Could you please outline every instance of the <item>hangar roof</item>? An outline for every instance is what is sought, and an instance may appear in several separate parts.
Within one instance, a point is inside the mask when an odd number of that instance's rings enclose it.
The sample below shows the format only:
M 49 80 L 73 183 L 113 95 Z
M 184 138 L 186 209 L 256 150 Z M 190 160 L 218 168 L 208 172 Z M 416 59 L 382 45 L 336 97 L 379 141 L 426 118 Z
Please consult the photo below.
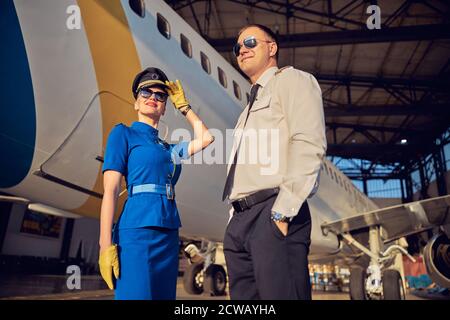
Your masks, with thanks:
M 231 51 L 237 33 L 246 23 L 260 23 L 268 26 L 278 33 L 280 45 L 279 66 L 290 65 L 313 74 L 318 80 L 322 88 L 327 126 L 328 154 L 341 157 L 366 159 L 376 163 L 402 166 L 416 162 L 421 157 L 430 154 L 435 146 L 436 140 L 449 130 L 450 118 L 450 2 L 437 0 L 419 1 L 378 0 L 373 2 L 378 3 L 381 15 L 381 29 L 368 29 L 366 21 L 375 12 L 367 11 L 371 1 L 357 0 L 270 0 L 266 1 L 246 0 L 165 0 L 174 9 L 237 69 L 235 59 Z

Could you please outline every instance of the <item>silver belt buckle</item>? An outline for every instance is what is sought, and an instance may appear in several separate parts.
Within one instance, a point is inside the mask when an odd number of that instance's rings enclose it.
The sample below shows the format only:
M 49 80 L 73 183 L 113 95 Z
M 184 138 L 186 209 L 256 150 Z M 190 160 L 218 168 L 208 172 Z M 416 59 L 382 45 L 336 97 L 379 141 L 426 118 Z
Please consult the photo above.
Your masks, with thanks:
M 166 184 L 166 195 L 169 200 L 173 200 L 175 196 L 173 188 L 174 187 L 170 184 Z

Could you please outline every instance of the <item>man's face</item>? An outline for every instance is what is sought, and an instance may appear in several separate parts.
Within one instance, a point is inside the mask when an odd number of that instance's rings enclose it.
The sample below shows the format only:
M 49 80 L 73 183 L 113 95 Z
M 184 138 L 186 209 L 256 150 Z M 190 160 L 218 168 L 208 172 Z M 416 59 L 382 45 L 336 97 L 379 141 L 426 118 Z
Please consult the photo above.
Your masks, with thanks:
M 258 73 L 267 68 L 274 54 L 274 49 L 275 43 L 267 36 L 265 32 L 260 29 L 256 27 L 249 27 L 242 32 L 238 39 L 238 42 L 241 46 L 239 56 L 237 56 L 237 61 L 240 68 L 246 75 L 250 77 L 255 74 Z M 243 45 L 243 40 L 253 35 L 257 41 L 256 47 L 252 48 L 248 48 Z

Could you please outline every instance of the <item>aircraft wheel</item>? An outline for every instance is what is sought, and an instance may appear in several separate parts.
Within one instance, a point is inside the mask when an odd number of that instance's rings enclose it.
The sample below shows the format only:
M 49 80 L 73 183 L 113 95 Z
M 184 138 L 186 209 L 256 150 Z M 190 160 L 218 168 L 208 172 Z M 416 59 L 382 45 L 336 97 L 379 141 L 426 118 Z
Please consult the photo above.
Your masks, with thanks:
M 365 287 L 366 277 L 366 273 L 365 268 L 359 266 L 351 268 L 350 273 L 350 280 L 349 284 L 350 288 L 350 298 L 353 300 L 368 300 L 367 295 Z
M 382 280 L 383 294 L 384 300 L 405 300 L 405 294 L 402 279 L 400 273 L 396 270 L 391 269 L 383 271 Z
M 220 296 L 225 295 L 226 288 L 227 282 L 227 278 L 225 270 L 221 265 L 211 264 L 206 270 L 204 280 L 204 292 L 212 295 L 213 296 Z
M 185 291 L 190 294 L 195 294 L 197 295 L 202 293 L 203 291 L 204 276 L 202 271 L 203 267 L 203 263 L 194 263 L 189 265 L 186 270 L 183 277 L 183 282 Z

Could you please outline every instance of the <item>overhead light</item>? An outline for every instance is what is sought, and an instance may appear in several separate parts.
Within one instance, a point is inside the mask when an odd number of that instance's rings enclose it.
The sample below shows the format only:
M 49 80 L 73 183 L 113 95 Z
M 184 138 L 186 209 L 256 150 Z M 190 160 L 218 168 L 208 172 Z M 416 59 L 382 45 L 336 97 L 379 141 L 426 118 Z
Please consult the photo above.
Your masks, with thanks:
M 356 143 L 356 141 L 357 140 L 353 139 L 352 138 L 351 143 Z
M 401 139 L 401 144 L 407 144 L 408 140 L 407 142 L 407 139 Z

